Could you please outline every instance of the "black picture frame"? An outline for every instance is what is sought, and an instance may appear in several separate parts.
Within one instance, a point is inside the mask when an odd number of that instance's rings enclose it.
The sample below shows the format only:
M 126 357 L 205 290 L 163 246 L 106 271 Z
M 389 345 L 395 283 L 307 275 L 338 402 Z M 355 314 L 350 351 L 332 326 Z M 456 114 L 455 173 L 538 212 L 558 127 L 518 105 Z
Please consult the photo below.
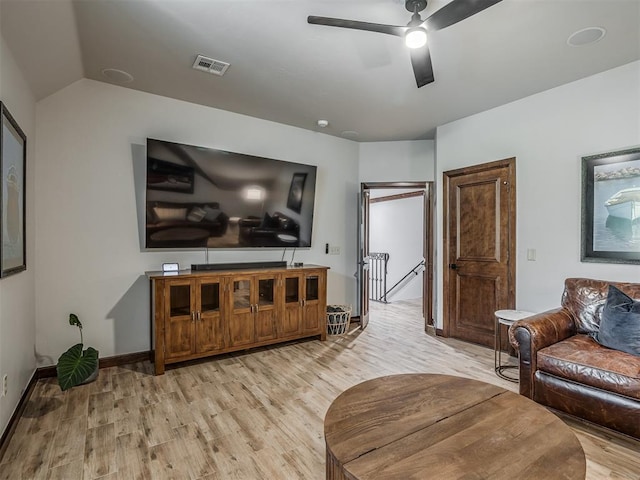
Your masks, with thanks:
M 191 167 L 170 162 L 158 159 L 150 159 L 147 163 L 147 189 L 152 190 L 158 190 L 190 194 L 194 194 L 194 185 L 195 169 Z
M 581 262 L 593 262 L 631 264 L 640 264 L 640 147 L 582 157 L 582 211 L 581 234 Z
M 0 130 L 0 171 L 2 175 L 0 183 L 0 236 L 2 240 L 0 244 L 0 279 L 26 270 L 26 214 L 25 209 L 26 189 L 26 158 L 27 140 L 26 136 L 6 107 L 4 103 L 0 101 L 0 114 L 2 126 Z
M 307 173 L 294 173 L 292 178 L 287 201 L 287 208 L 299 213 L 301 212 L 302 198 L 303 196 L 305 181 L 306 183 Z

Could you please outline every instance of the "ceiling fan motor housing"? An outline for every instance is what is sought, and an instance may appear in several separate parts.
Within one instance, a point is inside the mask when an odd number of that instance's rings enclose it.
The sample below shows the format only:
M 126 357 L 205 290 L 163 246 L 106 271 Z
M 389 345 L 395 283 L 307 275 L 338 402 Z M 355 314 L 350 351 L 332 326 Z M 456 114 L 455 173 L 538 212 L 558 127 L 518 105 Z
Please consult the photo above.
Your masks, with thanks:
M 405 4 L 405 8 L 410 12 L 414 13 L 416 12 L 420 12 L 426 8 L 427 4 L 427 0 L 406 0 Z

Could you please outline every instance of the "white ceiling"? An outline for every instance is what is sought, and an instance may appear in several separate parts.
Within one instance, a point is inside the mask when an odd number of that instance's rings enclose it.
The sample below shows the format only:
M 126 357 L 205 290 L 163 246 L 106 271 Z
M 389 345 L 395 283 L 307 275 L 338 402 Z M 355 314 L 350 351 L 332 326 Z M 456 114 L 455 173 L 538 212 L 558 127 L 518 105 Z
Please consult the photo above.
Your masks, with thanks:
M 432 139 L 436 126 L 640 59 L 640 0 L 505 0 L 468 19 L 428 35 L 436 82 L 417 89 L 408 52 L 401 38 L 381 34 L 306 24 L 308 14 L 404 26 L 411 17 L 400 0 L 0 0 L 1 32 L 39 100 L 83 77 L 110 83 L 101 72 L 106 68 L 122 69 L 135 77 L 126 87 L 318 131 L 317 119 L 330 121 L 323 133 L 364 141 Z M 605 27 L 607 35 L 599 42 L 579 48 L 566 45 L 570 33 L 591 26 Z M 198 53 L 232 64 L 223 77 L 202 73 L 191 68 Z M 425 18 L 449 2 L 432 0 L 421 16 Z

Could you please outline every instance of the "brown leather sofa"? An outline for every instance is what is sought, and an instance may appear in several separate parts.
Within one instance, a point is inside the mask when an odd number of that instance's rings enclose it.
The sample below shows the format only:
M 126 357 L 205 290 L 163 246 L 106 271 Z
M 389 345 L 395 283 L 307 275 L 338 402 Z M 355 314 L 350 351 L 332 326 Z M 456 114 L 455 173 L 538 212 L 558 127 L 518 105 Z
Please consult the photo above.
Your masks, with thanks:
M 510 342 L 519 353 L 520 393 L 541 404 L 634 437 L 640 440 L 640 357 L 602 346 L 590 337 L 589 333 L 598 330 L 601 312 L 607 297 L 608 285 L 612 284 L 634 299 L 640 299 L 640 283 L 621 283 L 581 278 L 568 278 L 565 282 L 565 287 L 560 308 L 541 313 L 514 323 L 509 330 Z
M 200 203 L 190 202 L 174 202 L 148 201 L 146 207 L 146 246 L 150 248 L 205 247 L 209 236 L 216 237 L 222 236 L 226 231 L 230 217 L 220 210 L 219 202 Z M 199 237 L 190 235 L 189 231 L 203 232 Z M 160 232 L 161 238 L 157 237 Z

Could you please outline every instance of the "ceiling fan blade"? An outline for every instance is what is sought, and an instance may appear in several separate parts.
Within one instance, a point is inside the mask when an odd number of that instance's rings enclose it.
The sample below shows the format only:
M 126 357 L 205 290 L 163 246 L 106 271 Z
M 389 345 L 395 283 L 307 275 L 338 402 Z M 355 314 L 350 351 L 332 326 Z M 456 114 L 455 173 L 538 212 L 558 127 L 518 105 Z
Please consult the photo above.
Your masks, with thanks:
M 434 82 L 434 76 L 428 43 L 422 47 L 414 49 L 410 49 L 411 59 L 417 85 L 418 88 L 430 83 Z
M 453 0 L 426 19 L 423 24 L 429 32 L 441 29 L 456 23 L 482 11 L 501 1 L 502 0 Z
M 408 27 L 404 26 L 399 26 L 379 24 L 365 22 L 314 16 L 308 16 L 307 20 L 309 24 L 313 24 L 345 28 L 375 32 L 398 36 L 404 36 Z

